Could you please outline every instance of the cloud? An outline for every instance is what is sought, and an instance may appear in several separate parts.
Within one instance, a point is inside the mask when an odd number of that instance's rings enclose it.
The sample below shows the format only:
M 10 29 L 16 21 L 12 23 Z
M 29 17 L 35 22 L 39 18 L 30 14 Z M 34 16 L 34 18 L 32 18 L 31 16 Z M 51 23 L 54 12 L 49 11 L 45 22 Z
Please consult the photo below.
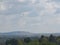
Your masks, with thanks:
M 60 14 L 60 8 L 57 8 L 56 12 L 54 13 L 56 14 Z
M 17 0 L 20 2 L 25 2 L 27 0 Z
M 56 19 L 56 23 L 59 24 L 60 24 L 60 17 L 57 17 Z
M 36 3 L 36 0 L 31 0 L 32 4 Z
M 53 0 L 51 1 L 60 2 L 60 0 Z
M 28 11 L 21 13 L 21 15 L 26 17 L 27 16 L 31 13 Z
M 33 32 L 37 33 L 35 32 L 58 32 L 59 31 L 60 33 L 59 28 L 60 30 L 59 25 L 60 27 L 59 23 L 60 25 L 60 15 L 59 17 L 60 13 L 59 14 L 60 10 L 59 11 L 60 7 L 60 4 L 59 6 L 60 3 L 57 3 L 59 1 L 55 0 L 4 0 L 0 2 L 0 30 L 3 30 L 1 32 L 5 31 L 3 32 L 8 31 L 6 32 L 11 31 L 20 31 L 18 30 L 23 31 L 21 30 L 26 31 Z
M 0 2 L 0 10 L 3 11 L 1 10 L 6 10 L 6 5 L 5 7 L 4 3 Z

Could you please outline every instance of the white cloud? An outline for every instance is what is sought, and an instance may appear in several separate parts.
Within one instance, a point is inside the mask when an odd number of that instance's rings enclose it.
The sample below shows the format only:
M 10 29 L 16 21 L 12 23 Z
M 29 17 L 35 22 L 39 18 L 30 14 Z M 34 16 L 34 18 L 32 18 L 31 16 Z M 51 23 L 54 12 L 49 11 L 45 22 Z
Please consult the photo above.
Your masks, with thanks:
M 31 0 L 31 1 L 33 5 L 36 1 L 37 0 Z
M 27 0 L 17 0 L 20 2 L 25 2 Z
M 6 10 L 7 9 L 4 3 L 0 2 L 0 10 Z
M 54 5 L 48 3 L 46 7 L 46 8 L 49 12 L 54 11 L 55 8 Z

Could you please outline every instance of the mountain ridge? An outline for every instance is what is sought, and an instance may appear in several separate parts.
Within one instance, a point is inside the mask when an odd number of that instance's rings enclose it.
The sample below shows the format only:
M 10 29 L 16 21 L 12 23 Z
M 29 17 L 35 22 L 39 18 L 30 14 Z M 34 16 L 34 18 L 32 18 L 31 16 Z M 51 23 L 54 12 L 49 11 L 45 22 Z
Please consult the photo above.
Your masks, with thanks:
M 60 33 L 32 33 L 24 31 L 14 31 L 12 32 L 0 33 L 0 36 L 5 37 L 3 36 L 8 37 L 17 37 L 15 36 L 20 37 L 40 37 L 42 35 L 46 36 L 50 36 L 51 34 L 55 36 L 60 36 Z

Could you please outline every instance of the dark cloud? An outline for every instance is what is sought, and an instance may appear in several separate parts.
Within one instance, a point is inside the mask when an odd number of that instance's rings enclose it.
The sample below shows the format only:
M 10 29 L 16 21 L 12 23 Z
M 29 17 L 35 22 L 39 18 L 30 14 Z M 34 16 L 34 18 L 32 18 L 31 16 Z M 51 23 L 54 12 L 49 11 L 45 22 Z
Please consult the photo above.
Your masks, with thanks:
M 56 14 L 60 14 L 60 8 L 57 8 L 56 12 L 54 13 Z
M 4 0 L 3 1 L 5 5 L 6 7 L 7 5 L 7 9 L 2 11 L 0 11 L 0 15 L 5 15 L 16 14 L 20 14 L 22 12 L 27 11 L 31 11 L 32 9 L 32 7 L 28 5 L 30 3 L 28 1 L 23 3 L 21 3 L 16 0 L 5 0 L 8 2 L 4 2 Z M 10 9 L 10 7 L 11 7 L 11 8 Z
M 51 1 L 60 2 L 60 0 L 53 0 Z

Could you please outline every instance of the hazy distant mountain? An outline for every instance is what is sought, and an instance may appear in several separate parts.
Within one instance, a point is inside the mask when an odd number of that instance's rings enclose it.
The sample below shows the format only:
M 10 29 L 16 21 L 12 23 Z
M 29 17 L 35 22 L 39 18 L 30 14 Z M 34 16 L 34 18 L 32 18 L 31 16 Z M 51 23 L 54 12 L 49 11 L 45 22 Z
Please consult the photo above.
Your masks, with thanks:
M 32 33 L 21 31 L 15 31 L 13 32 L 1 33 L 0 34 L 7 35 L 27 35 Z
M 2 33 L 0 33 L 0 37 L 32 37 L 36 35 L 33 33 L 21 31 L 14 31 L 14 32 Z
M 51 34 L 53 34 L 55 36 L 60 36 L 60 33 L 33 33 L 21 31 L 14 31 L 14 32 L 2 33 L 0 33 L 0 37 L 40 37 L 41 35 L 48 36 Z

